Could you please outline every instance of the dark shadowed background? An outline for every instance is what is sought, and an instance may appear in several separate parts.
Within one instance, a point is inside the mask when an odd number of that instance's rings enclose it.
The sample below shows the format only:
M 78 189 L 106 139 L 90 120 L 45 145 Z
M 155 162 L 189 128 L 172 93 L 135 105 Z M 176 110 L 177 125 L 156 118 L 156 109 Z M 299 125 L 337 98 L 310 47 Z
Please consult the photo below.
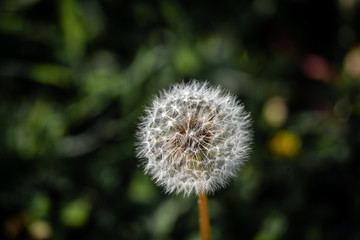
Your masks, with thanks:
M 174 83 L 195 78 L 221 86 L 236 94 L 252 114 L 255 137 L 250 159 L 229 186 L 209 198 L 213 239 L 252 239 L 256 240 L 299 239 L 311 240 L 326 239 L 356 240 L 360 239 L 360 40 L 360 2 L 355 0 L 320 1 L 302 0 L 206 1 L 185 1 L 57 0 L 2 0 L 0 7 L 0 239 L 154 239 L 199 239 L 197 199 L 164 194 L 138 166 L 134 146 L 136 126 L 145 106 L 154 94 Z

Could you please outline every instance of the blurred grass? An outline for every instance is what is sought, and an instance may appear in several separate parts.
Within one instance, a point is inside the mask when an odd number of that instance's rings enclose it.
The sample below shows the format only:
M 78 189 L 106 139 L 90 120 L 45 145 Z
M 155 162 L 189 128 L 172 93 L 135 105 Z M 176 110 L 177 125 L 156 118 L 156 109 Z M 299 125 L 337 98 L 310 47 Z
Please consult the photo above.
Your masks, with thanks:
M 0 239 L 198 239 L 197 201 L 195 197 L 185 198 L 165 195 L 138 166 L 134 150 L 134 133 L 139 117 L 154 94 L 176 82 L 195 78 L 218 84 L 239 96 L 248 111 L 252 113 L 255 138 L 251 158 L 228 187 L 209 198 L 213 239 L 310 239 L 360 239 L 359 225 L 360 213 L 359 175 L 360 105 L 359 4 L 355 1 L 338 0 L 329 2 L 264 0 L 220 3 L 179 1 L 135 2 L 114 1 L 38 0 L 5 0 L 0 3 L 0 101 L 0 128 L 2 135 L 0 142 Z

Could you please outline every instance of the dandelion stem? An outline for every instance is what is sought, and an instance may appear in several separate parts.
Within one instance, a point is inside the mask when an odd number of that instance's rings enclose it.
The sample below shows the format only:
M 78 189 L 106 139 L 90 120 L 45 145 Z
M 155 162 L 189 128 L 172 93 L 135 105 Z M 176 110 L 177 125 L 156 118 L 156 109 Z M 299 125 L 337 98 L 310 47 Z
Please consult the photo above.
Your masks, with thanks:
M 200 230 L 201 240 L 210 240 L 210 224 L 209 219 L 208 202 L 206 193 L 202 192 L 203 193 L 200 193 L 198 197 L 199 211 L 199 216 Z

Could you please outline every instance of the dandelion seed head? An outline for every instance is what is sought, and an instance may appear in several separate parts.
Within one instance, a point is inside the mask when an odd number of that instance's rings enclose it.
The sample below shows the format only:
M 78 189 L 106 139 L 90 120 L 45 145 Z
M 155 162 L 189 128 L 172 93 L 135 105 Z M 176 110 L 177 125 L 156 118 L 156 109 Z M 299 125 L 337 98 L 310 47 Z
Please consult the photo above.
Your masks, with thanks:
M 194 193 L 199 194 L 203 192 L 209 194 L 226 185 L 231 178 L 236 176 L 237 172 L 246 160 L 249 154 L 252 135 L 250 128 L 250 117 L 235 96 L 219 88 L 210 86 L 207 82 L 201 83 L 192 80 L 192 82 L 176 84 L 169 89 L 160 93 L 145 110 L 145 114 L 141 119 L 137 133 L 137 155 L 140 159 L 146 173 L 152 177 L 158 185 L 163 187 L 166 192 L 187 195 Z

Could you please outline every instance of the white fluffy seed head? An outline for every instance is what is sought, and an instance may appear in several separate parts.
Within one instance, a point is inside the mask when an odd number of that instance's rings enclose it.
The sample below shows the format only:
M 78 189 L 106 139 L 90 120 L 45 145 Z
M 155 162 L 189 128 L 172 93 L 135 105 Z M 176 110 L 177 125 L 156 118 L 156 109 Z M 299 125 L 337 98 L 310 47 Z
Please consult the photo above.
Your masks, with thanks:
M 137 155 L 140 159 L 146 173 L 153 177 L 156 183 L 164 188 L 166 192 L 186 195 L 204 193 L 212 193 L 219 188 L 224 187 L 232 177 L 236 176 L 238 170 L 248 156 L 252 137 L 252 133 L 250 129 L 250 115 L 245 112 L 243 107 L 234 95 L 217 88 L 211 87 L 207 82 L 203 83 L 193 81 L 189 83 L 176 84 L 168 90 L 161 92 L 160 96 L 155 98 L 150 106 L 146 108 L 146 113 L 138 127 L 137 135 Z

